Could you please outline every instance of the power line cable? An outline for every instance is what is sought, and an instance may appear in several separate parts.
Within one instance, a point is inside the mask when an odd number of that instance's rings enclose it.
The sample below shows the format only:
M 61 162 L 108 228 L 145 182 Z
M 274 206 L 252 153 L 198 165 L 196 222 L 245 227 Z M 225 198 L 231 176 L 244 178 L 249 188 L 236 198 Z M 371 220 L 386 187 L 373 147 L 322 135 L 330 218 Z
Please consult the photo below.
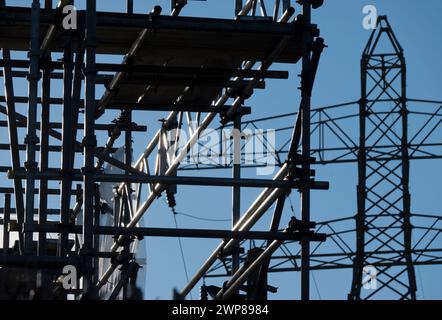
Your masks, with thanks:
M 186 278 L 187 282 L 189 282 L 189 276 L 186 262 L 184 252 L 183 245 L 181 239 L 181 237 L 177 237 L 182 260 L 183 265 Z M 172 207 L 173 218 L 174 216 L 174 221 L 176 229 L 178 229 L 178 224 L 177 222 L 175 210 Z M 191 292 L 190 291 L 190 296 L 193 301 L 193 297 Z
M 181 212 L 175 212 L 176 215 L 180 215 L 188 217 L 194 219 L 202 221 L 213 222 L 229 222 L 232 220 L 228 219 L 221 219 L 205 218 L 189 214 Z

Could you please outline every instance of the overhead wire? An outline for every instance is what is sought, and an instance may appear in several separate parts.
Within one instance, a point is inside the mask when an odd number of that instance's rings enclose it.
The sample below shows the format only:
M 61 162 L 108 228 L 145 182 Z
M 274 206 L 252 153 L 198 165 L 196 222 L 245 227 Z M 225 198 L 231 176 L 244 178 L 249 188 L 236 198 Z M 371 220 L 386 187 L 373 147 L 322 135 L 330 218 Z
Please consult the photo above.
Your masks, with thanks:
M 183 246 L 182 242 L 181 237 L 177 237 L 182 260 L 184 270 L 187 282 L 189 282 L 189 275 L 185 258 Z M 172 210 L 175 225 L 176 229 L 178 229 L 178 225 L 175 212 Z M 193 297 L 191 292 L 190 291 L 190 296 L 193 301 Z

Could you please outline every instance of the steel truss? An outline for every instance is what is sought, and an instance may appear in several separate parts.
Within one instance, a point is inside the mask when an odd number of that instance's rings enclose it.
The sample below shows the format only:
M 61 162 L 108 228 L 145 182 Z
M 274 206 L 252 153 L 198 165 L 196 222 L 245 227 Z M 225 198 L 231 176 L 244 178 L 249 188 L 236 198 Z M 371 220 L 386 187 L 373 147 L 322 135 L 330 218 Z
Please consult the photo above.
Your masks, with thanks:
M 322 1 L 301 1 L 302 14 L 292 19 L 295 10 L 288 1 L 276 1 L 273 13 L 269 16 L 263 1 L 248 0 L 242 7 L 237 0 L 236 21 L 177 17 L 188 1 L 172 1 L 170 18 L 163 15 L 158 5 L 147 15 L 133 14 L 133 0 L 127 0 L 127 12 L 123 14 L 97 12 L 96 0 L 87 0 L 85 10 L 78 11 L 79 29 L 65 30 L 61 27 L 63 7 L 74 1 L 61 1 L 55 10 L 47 0 L 42 10 L 40 1 L 33 0 L 31 8 L 8 7 L 0 0 L 1 35 L 2 56 L 0 62 L 4 87 L 0 112 L 7 116 L 0 124 L 8 130 L 8 140 L 0 149 L 8 151 L 11 161 L 0 168 L 13 182 L 13 188 L 6 186 L 0 190 L 6 195 L 3 213 L 4 246 L 0 261 L 3 271 L 25 266 L 36 269 L 43 274 L 40 284 L 31 281 L 24 287 L 39 290 L 41 297 L 54 298 L 53 280 L 60 280 L 61 268 L 67 264 L 76 266 L 82 280 L 79 288 L 61 294 L 72 293 L 77 299 L 118 298 L 136 298 L 134 285 L 138 268 L 134 253 L 138 241 L 146 236 L 219 238 L 224 240 L 187 286 L 176 297 L 185 298 L 218 258 L 227 255 L 234 261 L 230 281 L 213 293 L 216 299 L 233 298 L 258 271 L 260 276 L 245 290 L 249 299 L 261 299 L 267 293 L 265 279 L 271 255 L 288 240 L 301 241 L 302 299 L 309 299 L 310 241 L 325 241 L 325 236 L 314 232 L 315 224 L 310 221 L 310 189 L 328 189 L 328 183 L 314 180 L 310 168 L 314 160 L 310 155 L 310 100 L 315 76 L 324 44 L 315 25 L 311 23 L 311 10 L 320 6 Z M 241 116 L 252 111 L 243 105 L 256 89 L 264 89 L 266 78 L 286 79 L 288 72 L 269 70 L 273 62 L 296 63 L 302 61 L 302 98 L 285 163 L 272 180 L 241 178 L 241 165 L 234 165 L 232 178 L 180 176 L 181 162 L 218 115 L 225 126 L 232 121 L 237 129 L 243 126 Z M 141 228 L 138 223 L 161 194 L 166 194 L 169 206 L 173 208 L 176 185 L 203 185 L 231 187 L 233 193 L 232 230 Z M 173 64 L 162 60 L 161 43 L 155 44 L 156 36 L 167 38 L 176 32 L 193 42 L 202 40 L 205 32 L 217 32 L 232 56 L 212 58 L 212 54 L 219 52 L 219 45 L 206 38 L 209 53 L 182 42 Z M 132 134 L 146 131 L 146 127 L 133 122 L 133 110 L 170 112 L 139 158 L 132 161 Z M 281 216 L 286 196 L 291 189 L 301 190 L 302 220 L 293 219 L 284 231 L 279 231 Z M 268 244 L 249 264 L 240 264 L 238 245 L 242 239 L 264 239 Z M 240 214 L 240 187 L 265 188 L 245 214 Z M 276 203 L 271 229 L 264 232 L 250 231 L 266 211 Z M 111 205 L 102 199 L 101 188 L 104 182 L 117 183 Z M 100 63 L 101 54 L 125 55 L 121 64 Z M 115 156 L 117 141 L 122 135 L 124 139 L 124 156 L 122 160 Z M 18 93 L 15 81 L 28 80 L 29 94 Z M 187 129 L 190 138 L 183 140 L 178 131 L 173 142 L 166 138 L 177 129 Z M 251 51 L 242 44 L 246 39 L 263 39 Z M 112 212 L 112 226 L 99 226 L 104 214 Z M 17 247 L 9 247 L 9 232 L 18 234 Z M 15 57 L 15 51 L 28 51 L 29 58 L 21 60 Z M 57 97 L 53 81 L 58 81 L 62 89 L 62 97 Z M 26 115 L 19 113 L 16 107 L 24 104 L 29 107 Z M 121 173 L 106 173 L 105 164 L 117 169 Z M 99 139 L 99 131 L 108 131 L 107 140 Z M 50 121 L 59 109 L 59 121 Z M 105 85 L 100 100 L 95 97 Z M 21 150 L 26 151 L 26 162 L 22 159 Z M 121 28 L 122 36 L 114 32 L 116 27 Z M 134 36 L 129 48 L 123 45 Z M 242 47 L 238 52 L 231 41 Z M 26 136 L 20 145 L 24 128 Z M 181 149 L 177 142 L 185 142 Z M 54 202 L 50 195 L 59 197 Z M 261 17 L 256 16 L 260 7 Z M 49 237 L 55 234 L 55 242 Z
M 355 216 L 318 223 L 317 231 L 327 233 L 328 241 L 312 248 L 310 270 L 353 269 L 353 277 L 348 299 L 374 299 L 379 298 L 416 299 L 417 292 L 415 266 L 424 265 L 439 265 L 442 261 L 442 239 L 441 230 L 442 216 L 435 214 L 422 214 L 411 211 L 409 186 L 410 182 L 410 160 L 440 159 L 442 155 L 441 142 L 442 102 L 408 98 L 406 91 L 406 65 L 403 51 L 386 17 L 379 17 L 378 27 L 372 34 L 364 51 L 361 62 L 362 98 L 358 101 L 313 109 L 311 114 L 312 144 L 311 155 L 317 158 L 317 164 L 325 165 L 358 163 L 357 212 Z M 281 250 L 273 256 L 269 272 L 300 271 L 300 252 L 295 252 L 288 246 L 283 246 Z M 376 290 L 361 290 L 368 280 L 363 271 L 366 266 L 376 266 L 378 286 Z M 248 121 L 245 126 L 258 127 L 269 121 L 290 121 L 297 113 L 293 113 Z M 279 163 L 288 152 L 287 141 L 275 147 L 275 161 Z M 211 277 L 223 276 L 223 268 L 230 269 L 230 263 L 228 259 L 211 269 Z M 289 130 L 287 125 L 276 130 L 281 135 Z M 249 166 L 261 166 L 258 160 Z M 359 133 L 354 127 L 359 119 Z

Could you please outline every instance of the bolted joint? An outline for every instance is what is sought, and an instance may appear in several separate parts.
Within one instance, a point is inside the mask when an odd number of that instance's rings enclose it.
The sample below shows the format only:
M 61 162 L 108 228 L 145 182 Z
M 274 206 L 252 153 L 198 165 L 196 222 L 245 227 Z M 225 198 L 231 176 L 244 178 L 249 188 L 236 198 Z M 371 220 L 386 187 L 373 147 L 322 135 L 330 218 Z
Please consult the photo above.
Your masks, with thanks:
M 315 157 L 307 156 L 297 153 L 292 157 L 292 158 L 287 161 L 286 162 L 290 165 L 299 165 L 305 163 L 314 164 L 316 163 L 316 159 Z
M 187 6 L 188 1 L 189 0 L 173 0 L 173 8 L 171 9 L 176 10 L 181 10 L 186 4 Z
M 297 0 L 297 3 L 301 5 L 310 5 L 313 9 L 317 9 L 321 7 L 324 3 L 324 0 Z
M 24 143 L 28 145 L 35 145 L 39 143 L 40 141 L 37 135 L 33 134 L 27 134 L 24 139 Z
M 62 233 L 68 233 L 72 231 L 72 226 L 75 224 L 72 222 L 66 223 L 60 222 L 62 223 L 58 223 L 57 226 L 59 227 L 59 231 Z
M 81 168 L 81 173 L 82 171 L 83 176 L 90 175 L 92 175 L 96 173 L 96 168 L 93 166 L 86 166 Z
M 24 164 L 25 170 L 28 172 L 33 172 L 37 170 L 38 168 L 38 163 L 34 161 L 26 161 Z
M 59 170 L 62 177 L 73 177 L 75 173 L 75 170 L 73 169 L 62 169 L 60 170 Z
M 162 10 L 162 7 L 158 5 L 156 5 L 152 10 L 149 15 L 149 21 L 152 21 L 161 14 Z
M 297 166 L 293 166 L 289 169 L 288 178 L 289 180 L 300 179 L 298 180 L 305 181 L 309 181 L 310 179 L 310 177 L 314 177 L 316 175 L 316 171 L 311 169 L 306 170 L 301 168 L 295 167 Z
M 313 44 L 313 49 L 312 49 L 314 54 L 321 54 L 323 51 L 327 46 L 326 44 L 325 46 L 325 40 L 322 38 L 316 38 Z
M 168 120 L 164 119 L 161 119 L 158 121 L 162 122 L 162 128 L 167 131 L 170 131 L 178 128 L 178 123 L 175 117 L 172 118 Z
M 249 113 L 248 112 L 248 111 L 243 108 L 238 108 L 235 113 L 230 116 L 228 114 L 228 110 L 223 109 L 220 114 L 220 118 L 221 118 L 220 122 L 223 126 L 229 124 L 227 123 L 235 121 L 238 116 L 241 117 Z
M 118 246 L 123 247 L 132 243 L 133 240 L 132 240 L 130 236 L 124 235 L 120 236 L 115 236 L 116 240 L 117 241 L 115 241 Z
M 9 169 L 7 172 L 7 178 L 10 179 L 14 179 L 15 177 L 15 171 L 13 169 Z
M 109 137 L 114 140 L 118 139 L 121 135 L 121 130 L 118 124 L 117 123 L 114 127 L 108 130 L 108 137 Z
M 99 118 L 105 113 L 104 108 L 99 107 L 97 108 L 96 108 L 94 113 L 95 119 L 98 119 Z
M 92 76 L 96 76 L 98 71 L 95 65 L 95 63 L 93 67 L 89 66 L 83 66 L 82 70 L 83 74 L 86 78 Z
M 231 247 L 231 249 L 227 250 L 222 249 L 218 254 L 218 256 L 221 260 L 225 258 L 226 257 L 236 254 L 243 254 L 245 253 L 245 249 L 244 248 L 237 245 Z
M 292 217 L 287 228 L 286 227 L 286 232 L 293 233 L 295 233 L 301 236 L 301 238 L 307 238 L 311 241 L 317 241 L 322 242 L 326 241 L 327 235 L 325 234 L 319 233 L 315 233 L 313 229 L 317 228 L 316 227 L 316 222 L 309 221 L 305 222 L 296 218 L 297 217 Z
M 85 136 L 82 141 L 82 146 L 86 148 L 95 148 L 97 145 L 97 140 L 95 135 L 91 136 Z
M 290 221 L 288 226 L 287 231 L 292 232 L 297 232 L 306 233 L 311 232 L 311 229 L 315 229 L 316 227 L 316 222 L 312 222 L 312 221 L 305 222 L 296 218 L 297 217 L 293 217 Z
M 54 69 L 52 65 L 52 60 L 50 55 L 42 55 L 39 60 L 39 64 L 42 70 L 51 71 L 55 70 Z

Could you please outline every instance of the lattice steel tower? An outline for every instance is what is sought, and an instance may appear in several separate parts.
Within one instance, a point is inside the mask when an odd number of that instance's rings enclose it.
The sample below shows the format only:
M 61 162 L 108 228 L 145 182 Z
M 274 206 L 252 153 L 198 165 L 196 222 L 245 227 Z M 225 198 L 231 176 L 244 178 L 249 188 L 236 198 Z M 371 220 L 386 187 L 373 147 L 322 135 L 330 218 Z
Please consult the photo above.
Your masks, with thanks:
M 361 62 L 361 86 L 362 94 L 360 102 L 360 145 L 358 155 L 358 169 L 359 181 L 357 189 L 358 198 L 357 203 L 356 234 L 357 242 L 350 299 L 362 299 L 361 289 L 364 266 L 375 264 L 380 268 L 377 279 L 384 288 L 389 288 L 401 298 L 416 299 L 416 285 L 414 268 L 412 262 L 411 249 L 410 199 L 409 184 L 410 164 L 408 142 L 408 116 L 406 86 L 406 66 L 403 50 L 396 38 L 386 17 L 379 17 L 378 28 L 373 32 L 365 49 Z M 382 46 L 382 41 L 386 41 L 393 51 L 384 51 L 388 48 Z M 368 297 L 382 291 L 373 291 Z

